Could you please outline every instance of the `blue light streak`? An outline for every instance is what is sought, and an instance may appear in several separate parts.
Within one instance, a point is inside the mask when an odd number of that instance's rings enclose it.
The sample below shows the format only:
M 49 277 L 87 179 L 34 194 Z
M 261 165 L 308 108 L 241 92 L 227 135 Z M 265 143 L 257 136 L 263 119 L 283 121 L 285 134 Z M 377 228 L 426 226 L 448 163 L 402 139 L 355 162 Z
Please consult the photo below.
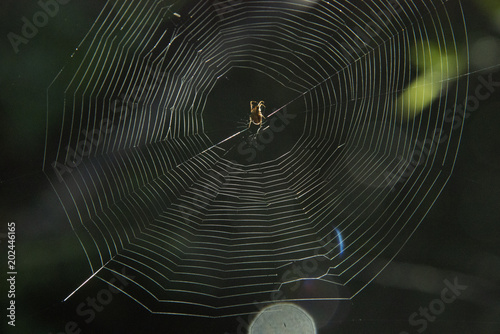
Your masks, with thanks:
M 342 254 L 344 250 L 344 246 L 343 239 L 340 232 L 336 227 L 335 229 L 340 249 L 340 254 Z

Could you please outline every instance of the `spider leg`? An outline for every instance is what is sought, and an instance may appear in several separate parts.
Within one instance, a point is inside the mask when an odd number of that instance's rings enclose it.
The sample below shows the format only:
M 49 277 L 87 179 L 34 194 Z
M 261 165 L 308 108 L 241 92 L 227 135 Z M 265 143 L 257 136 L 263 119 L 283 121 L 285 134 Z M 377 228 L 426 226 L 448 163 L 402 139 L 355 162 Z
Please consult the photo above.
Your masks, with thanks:
M 257 136 L 259 133 L 262 127 L 262 121 L 259 125 L 259 127 L 256 132 L 255 136 Z

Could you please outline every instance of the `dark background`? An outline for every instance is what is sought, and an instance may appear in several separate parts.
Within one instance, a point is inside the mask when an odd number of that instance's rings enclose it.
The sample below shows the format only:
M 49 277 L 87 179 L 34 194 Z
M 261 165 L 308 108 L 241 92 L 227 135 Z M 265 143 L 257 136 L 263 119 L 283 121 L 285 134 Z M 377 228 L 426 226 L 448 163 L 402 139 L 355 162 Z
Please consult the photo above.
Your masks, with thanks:
M 0 6 L 2 20 L 0 94 L 0 134 L 1 156 L 0 193 L 1 197 L 0 230 L 2 255 L 6 253 L 7 222 L 14 221 L 17 225 L 17 320 L 15 329 L 6 325 L 7 319 L 2 315 L 2 333 L 62 333 L 69 322 L 75 321 L 84 333 L 235 333 L 239 325 L 237 318 L 212 319 L 157 315 L 151 313 L 123 294 L 114 294 L 112 302 L 89 323 L 76 313 L 77 306 L 88 296 L 94 296 L 108 285 L 96 279 L 86 285 L 72 298 L 66 302 L 61 301 L 79 285 L 89 270 L 83 251 L 67 220 L 63 209 L 41 170 L 41 162 L 44 154 L 46 90 L 51 81 L 65 64 L 71 51 L 87 33 L 104 3 L 99 1 L 83 2 L 74 0 L 60 7 L 60 11 L 27 45 L 21 44 L 19 53 L 14 53 L 5 35 L 11 31 L 18 32 L 22 28 L 20 18 L 38 10 L 36 2 L 20 1 L 4 1 Z M 408 324 L 408 317 L 434 300 L 445 286 L 442 280 L 452 281 L 456 278 L 468 287 L 455 302 L 446 305 L 444 312 L 433 322 L 429 322 L 425 333 L 500 333 L 500 250 L 498 246 L 500 239 L 500 94 L 496 91 L 493 97 L 481 103 L 480 108 L 466 120 L 458 160 L 449 182 L 411 239 L 388 267 L 352 301 L 339 303 L 337 315 L 324 327 L 320 329 L 319 333 L 384 333 L 417 332 Z M 500 44 L 500 18 L 495 24 L 494 9 L 499 10 L 494 1 L 464 1 L 470 37 L 488 36 Z M 490 71 L 500 82 L 500 48 L 485 50 L 491 52 L 489 64 L 471 65 L 473 71 L 496 64 Z M 477 87 L 479 76 L 489 72 L 470 74 L 470 87 Z M 2 307 L 5 311 L 5 279 L 1 280 Z M 2 269 L 6 256 L 2 256 Z

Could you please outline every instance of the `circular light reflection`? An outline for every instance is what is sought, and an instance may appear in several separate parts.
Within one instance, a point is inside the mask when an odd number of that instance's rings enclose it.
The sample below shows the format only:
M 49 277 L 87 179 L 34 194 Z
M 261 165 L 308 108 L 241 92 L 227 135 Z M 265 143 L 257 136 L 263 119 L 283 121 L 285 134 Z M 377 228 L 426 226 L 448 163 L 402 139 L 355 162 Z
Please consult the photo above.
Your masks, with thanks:
M 250 334 L 316 334 L 316 327 L 313 318 L 303 309 L 293 304 L 285 303 L 281 303 L 272 305 L 263 309 L 250 324 L 249 333 Z

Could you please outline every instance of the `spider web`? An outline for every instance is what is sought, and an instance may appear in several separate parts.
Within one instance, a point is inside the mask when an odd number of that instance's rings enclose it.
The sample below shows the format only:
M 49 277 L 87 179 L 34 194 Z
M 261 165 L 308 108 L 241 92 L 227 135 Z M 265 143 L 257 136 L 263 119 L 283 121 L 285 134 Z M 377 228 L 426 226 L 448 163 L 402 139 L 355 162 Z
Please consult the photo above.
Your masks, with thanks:
M 111 284 L 117 274 L 130 282 L 122 291 L 151 312 L 216 317 L 256 312 L 256 306 L 281 301 L 339 300 L 353 298 L 396 256 L 423 219 L 451 175 L 462 131 L 446 121 L 468 83 L 461 67 L 467 51 L 465 27 L 460 3 L 444 1 L 253 1 L 180 2 L 136 1 L 108 2 L 83 41 L 47 90 L 47 136 L 44 168 L 88 259 L 91 270 L 82 283 L 98 278 Z M 250 100 L 265 100 L 268 112 L 262 128 L 247 127 Z M 425 104 L 411 89 L 430 89 L 434 97 Z

